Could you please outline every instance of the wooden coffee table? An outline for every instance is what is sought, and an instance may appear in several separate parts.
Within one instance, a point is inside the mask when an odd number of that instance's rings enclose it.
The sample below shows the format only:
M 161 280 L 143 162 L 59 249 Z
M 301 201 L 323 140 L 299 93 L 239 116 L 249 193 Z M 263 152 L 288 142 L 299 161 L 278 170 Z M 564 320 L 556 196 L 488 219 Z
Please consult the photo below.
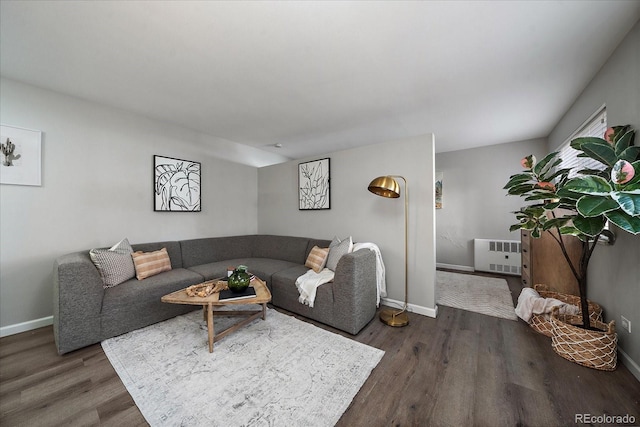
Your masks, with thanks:
M 261 316 L 264 321 L 266 318 L 266 304 L 271 301 L 271 294 L 264 281 L 256 277 L 251 282 L 250 286 L 254 288 L 256 293 L 255 297 L 233 300 L 225 300 L 219 301 L 219 293 L 214 293 L 206 297 L 192 297 L 188 295 L 184 289 L 162 296 L 161 301 L 166 303 L 196 305 L 202 305 L 204 317 L 207 323 L 208 335 L 209 352 L 213 352 L 214 342 L 244 326 Z M 215 316 L 250 316 L 245 319 L 237 323 L 215 335 L 213 317 Z M 215 310 L 214 307 L 221 307 L 248 304 L 262 304 L 262 310 Z

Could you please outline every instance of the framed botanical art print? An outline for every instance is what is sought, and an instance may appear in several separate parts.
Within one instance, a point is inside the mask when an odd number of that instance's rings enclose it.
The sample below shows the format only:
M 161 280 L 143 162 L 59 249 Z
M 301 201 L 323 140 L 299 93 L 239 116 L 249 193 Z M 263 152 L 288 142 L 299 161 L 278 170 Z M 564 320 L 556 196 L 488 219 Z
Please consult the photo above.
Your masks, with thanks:
M 330 158 L 317 160 L 303 163 L 300 163 L 298 168 L 299 210 L 315 210 L 330 209 Z
M 183 212 L 201 212 L 201 163 L 193 161 L 184 160 L 154 155 L 154 211 Z
M 0 147 L 1 151 L 0 176 L 0 183 L 5 184 L 41 186 L 41 132 L 7 125 L 0 125 Z

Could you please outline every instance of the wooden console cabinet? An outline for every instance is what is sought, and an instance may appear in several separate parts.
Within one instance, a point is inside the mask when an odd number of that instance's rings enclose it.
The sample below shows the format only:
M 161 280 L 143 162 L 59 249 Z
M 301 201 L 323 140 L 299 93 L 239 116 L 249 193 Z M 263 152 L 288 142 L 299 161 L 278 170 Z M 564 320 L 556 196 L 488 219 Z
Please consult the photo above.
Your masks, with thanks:
M 558 244 L 551 235 L 551 231 L 544 232 L 540 238 L 531 238 L 529 230 L 521 230 L 522 282 L 524 286 L 532 287 L 536 284 L 546 284 L 550 290 L 566 294 L 579 295 L 578 284 Z M 580 240 L 572 236 L 562 236 L 571 259 L 577 266 L 582 250 L 582 244 Z

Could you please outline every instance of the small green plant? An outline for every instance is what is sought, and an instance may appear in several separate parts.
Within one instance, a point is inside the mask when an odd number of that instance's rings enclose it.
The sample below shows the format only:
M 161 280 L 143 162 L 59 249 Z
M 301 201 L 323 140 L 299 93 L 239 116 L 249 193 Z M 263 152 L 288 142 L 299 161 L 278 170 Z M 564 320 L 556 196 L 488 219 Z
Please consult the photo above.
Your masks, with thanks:
M 505 187 L 507 194 L 523 197 L 528 204 L 515 213 L 518 223 L 511 226 L 510 231 L 521 229 L 529 230 L 533 238 L 539 238 L 544 231 L 548 231 L 558 244 L 579 286 L 583 327 L 590 328 L 588 305 L 586 294 L 588 265 L 599 238 L 603 233 L 607 233 L 605 226 L 608 220 L 624 231 L 636 235 L 640 233 L 640 146 L 634 146 L 635 131 L 628 125 L 608 128 L 603 138 L 593 137 L 582 137 L 571 140 L 571 147 L 579 151 L 579 157 L 588 157 L 602 164 L 602 169 L 580 169 L 576 177 L 570 178 L 571 168 L 562 168 L 558 152 L 551 153 L 538 162 L 532 154 L 520 160 L 524 171 L 511 176 Z M 563 235 L 577 236 L 582 241 L 582 254 L 577 266 L 572 262 L 567 252 Z

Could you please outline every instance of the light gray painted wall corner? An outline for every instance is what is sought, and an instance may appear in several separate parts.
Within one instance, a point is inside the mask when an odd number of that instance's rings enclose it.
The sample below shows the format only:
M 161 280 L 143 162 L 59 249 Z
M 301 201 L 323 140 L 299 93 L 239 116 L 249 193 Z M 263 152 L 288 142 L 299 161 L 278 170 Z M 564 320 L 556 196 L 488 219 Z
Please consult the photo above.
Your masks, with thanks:
M 126 236 L 133 243 L 237 234 L 251 234 L 257 232 L 257 168 L 220 159 L 217 146 L 213 149 L 203 142 L 207 137 L 182 128 L 6 79 L 0 81 L 0 108 L 2 124 L 42 130 L 42 187 L 0 185 L 0 329 L 52 316 L 52 270 L 54 258 L 65 253 L 112 245 Z M 202 162 L 202 213 L 153 212 L 153 154 Z
M 522 205 L 522 199 L 518 197 L 506 196 L 506 192 L 502 189 L 508 180 L 509 176 L 521 170 L 520 159 L 529 154 L 533 154 L 541 159 L 546 153 L 546 139 L 537 139 L 533 140 L 498 144 L 479 148 L 439 153 L 435 157 L 435 171 L 443 173 L 443 208 L 436 210 L 436 227 L 437 263 L 473 268 L 474 262 L 474 238 L 520 240 L 519 232 L 509 232 L 509 226 L 515 222 L 515 217 L 511 212 L 518 210 Z
M 636 130 L 635 145 L 640 145 L 640 77 L 640 21 L 630 32 L 552 131 L 549 137 L 549 148 L 555 149 L 592 114 L 603 104 L 607 106 L 608 125 L 631 124 Z M 614 246 L 598 246 L 591 259 L 588 274 L 588 297 L 603 306 L 606 320 L 616 320 L 619 346 L 636 365 L 640 365 L 640 326 L 640 310 L 640 265 L 638 258 L 640 251 L 640 235 L 635 236 L 616 230 L 617 240 Z M 621 314 L 632 322 L 632 334 L 621 330 Z
M 258 233 L 286 234 L 330 239 L 334 236 L 345 237 L 351 235 L 355 241 L 376 243 L 380 247 L 386 267 L 388 297 L 393 300 L 404 301 L 404 199 L 385 199 L 374 195 L 367 191 L 367 186 L 373 178 L 383 175 L 401 175 L 407 178 L 409 188 L 409 301 L 419 306 L 434 309 L 435 267 L 435 241 L 434 174 L 433 170 L 434 148 L 434 136 L 430 134 L 370 146 L 335 152 L 312 158 L 260 168 L 258 172 Z M 325 157 L 331 158 L 331 209 L 319 211 L 298 211 L 298 163 Z

